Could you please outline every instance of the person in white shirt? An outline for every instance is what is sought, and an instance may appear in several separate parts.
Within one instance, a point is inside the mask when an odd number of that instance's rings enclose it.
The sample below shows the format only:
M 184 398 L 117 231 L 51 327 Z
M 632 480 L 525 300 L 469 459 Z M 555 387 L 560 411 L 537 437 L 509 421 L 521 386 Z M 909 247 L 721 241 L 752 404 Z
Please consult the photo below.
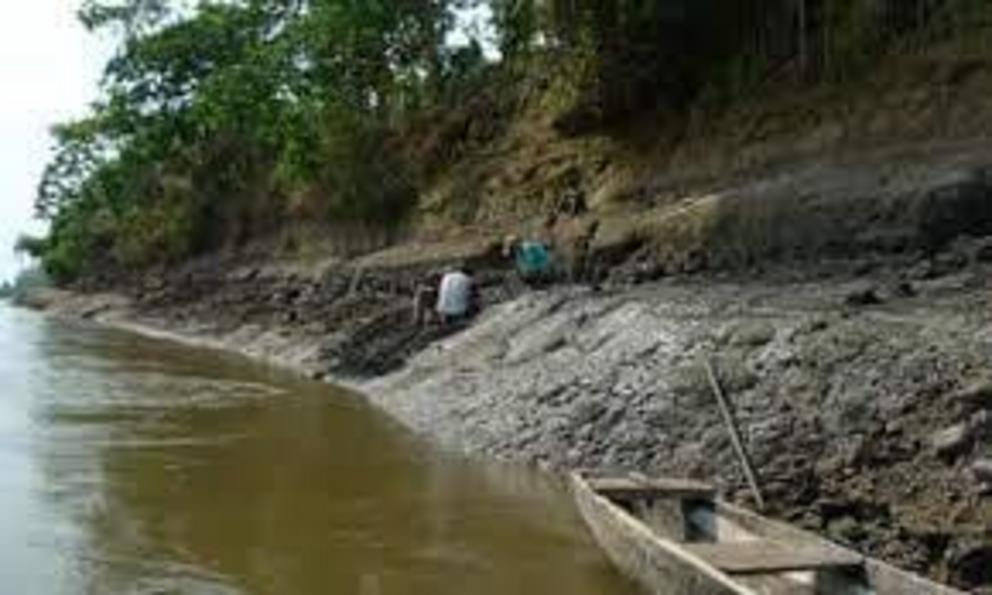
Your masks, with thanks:
M 473 281 L 469 273 L 462 268 L 457 267 L 443 274 L 439 288 L 436 310 L 443 324 L 448 324 L 466 317 L 469 313 L 472 305 Z

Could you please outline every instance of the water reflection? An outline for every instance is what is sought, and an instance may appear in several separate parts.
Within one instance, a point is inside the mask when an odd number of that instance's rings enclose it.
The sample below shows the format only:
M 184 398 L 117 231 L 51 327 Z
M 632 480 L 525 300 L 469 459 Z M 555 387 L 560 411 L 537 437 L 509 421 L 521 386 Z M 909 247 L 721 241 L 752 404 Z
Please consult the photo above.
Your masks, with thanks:
M 545 478 L 513 467 L 480 465 L 432 450 L 357 398 L 225 357 L 90 327 L 42 320 L 29 314 L 0 309 L 0 366 L 7 398 L 0 402 L 0 507 L 10 512 L 0 526 L 0 578 L 17 593 L 337 593 L 378 594 L 628 593 L 586 535 L 559 486 Z

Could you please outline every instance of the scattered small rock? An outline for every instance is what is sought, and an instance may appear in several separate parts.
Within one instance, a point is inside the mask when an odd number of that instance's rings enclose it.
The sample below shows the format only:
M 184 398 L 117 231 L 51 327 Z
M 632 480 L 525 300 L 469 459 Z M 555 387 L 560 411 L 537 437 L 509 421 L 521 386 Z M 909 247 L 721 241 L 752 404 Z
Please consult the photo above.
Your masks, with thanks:
M 573 409 L 572 420 L 574 424 L 579 426 L 589 424 L 597 420 L 606 412 L 607 408 L 602 402 L 594 400 L 587 400 L 580 403 Z
M 827 531 L 830 536 L 839 541 L 851 544 L 855 544 L 865 539 L 868 534 L 864 526 L 854 518 L 849 516 L 844 516 L 830 522 L 827 527 Z
M 931 260 L 922 260 L 912 267 L 906 272 L 906 276 L 910 279 L 920 281 L 933 279 L 939 276 L 937 268 Z
M 874 287 L 863 287 L 851 291 L 844 297 L 844 303 L 849 306 L 865 306 L 882 304 L 882 300 Z
M 156 275 L 145 278 L 144 289 L 149 292 L 160 292 L 168 287 L 164 278 L 157 275 Z
M 956 545 L 948 554 L 948 566 L 956 583 L 969 588 L 974 588 L 992 585 L 992 544 L 986 543 L 976 539 Z
M 992 436 L 992 411 L 984 410 L 973 413 L 968 422 L 969 435 L 974 438 L 980 439 Z
M 956 251 L 948 251 L 937 255 L 933 261 L 933 265 L 936 267 L 938 275 L 944 275 L 954 273 L 960 271 L 968 265 L 968 259 L 966 255 Z
M 946 458 L 952 458 L 962 453 L 970 445 L 971 437 L 968 424 L 964 423 L 959 423 L 938 432 L 931 437 L 931 444 L 939 457 Z
M 972 463 L 971 470 L 976 480 L 987 483 L 992 483 L 992 459 L 979 459 Z
M 915 286 L 910 281 L 903 281 L 893 285 L 891 292 L 896 297 L 902 297 L 904 298 L 913 297 L 918 294 Z
M 870 260 L 860 260 L 855 262 L 852 268 L 853 275 L 860 276 L 869 274 L 877 268 L 877 263 Z
M 952 401 L 960 404 L 968 408 L 987 408 L 992 409 L 992 381 L 986 380 L 982 380 L 973 383 L 954 393 L 950 397 Z
M 805 326 L 805 330 L 811 333 L 820 332 L 826 330 L 830 324 L 828 320 L 824 318 L 816 317 L 809 321 Z
M 856 505 L 848 501 L 828 498 L 821 498 L 814 505 L 819 517 L 828 522 L 841 518 L 848 517 L 856 512 Z
M 988 262 L 992 262 L 992 241 L 986 241 L 977 247 L 974 253 L 974 259 L 978 262 L 986 263 Z
M 744 322 L 733 326 L 725 330 L 725 337 L 729 345 L 743 347 L 760 347 L 769 343 L 775 338 L 776 332 L 775 328 L 767 323 L 759 322 Z

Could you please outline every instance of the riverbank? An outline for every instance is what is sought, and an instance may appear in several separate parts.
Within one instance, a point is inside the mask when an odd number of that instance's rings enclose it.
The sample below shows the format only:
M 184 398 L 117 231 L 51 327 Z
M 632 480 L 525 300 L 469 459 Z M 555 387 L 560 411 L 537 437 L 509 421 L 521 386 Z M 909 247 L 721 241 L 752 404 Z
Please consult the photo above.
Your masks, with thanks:
M 603 468 L 691 476 L 717 482 L 727 497 L 747 502 L 745 485 L 699 361 L 712 355 L 749 443 L 772 514 L 810 528 L 864 552 L 957 585 L 975 588 L 990 583 L 992 500 L 980 468 L 992 457 L 992 381 L 987 364 L 992 354 L 991 267 L 982 261 L 985 242 L 958 246 L 960 265 L 936 271 L 882 266 L 858 276 L 798 277 L 788 269 L 756 278 L 691 277 L 595 292 L 576 286 L 516 295 L 494 276 L 484 293 L 491 305 L 471 327 L 451 335 L 410 325 L 406 298 L 391 294 L 374 272 L 361 282 L 333 266 L 308 273 L 297 268 L 234 269 L 179 301 L 151 291 L 132 296 L 54 292 L 36 296 L 35 306 L 57 315 L 88 319 L 133 331 L 229 351 L 354 388 L 412 428 L 454 448 L 477 454 L 562 468 Z M 337 297 L 328 289 L 345 283 Z
M 466 232 L 458 238 L 420 239 L 350 257 L 319 250 L 313 258 L 284 254 L 263 243 L 132 276 L 82 280 L 71 292 L 53 290 L 32 295 L 35 308 L 237 353 L 357 390 L 408 426 L 456 450 L 559 468 L 583 467 L 690 476 L 716 482 L 728 498 L 749 499 L 729 438 L 701 367 L 701 358 L 711 356 L 735 406 L 772 514 L 902 567 L 978 592 L 992 593 L 992 303 L 992 174 L 986 142 L 887 152 L 863 159 L 806 164 L 682 195 L 676 203 L 616 211 L 594 210 L 583 217 L 602 223 L 593 245 L 598 290 L 568 285 L 531 293 L 515 279 L 500 256 L 501 231 Z M 413 326 L 411 300 L 417 281 L 455 261 L 469 262 L 475 270 L 484 311 L 467 329 Z

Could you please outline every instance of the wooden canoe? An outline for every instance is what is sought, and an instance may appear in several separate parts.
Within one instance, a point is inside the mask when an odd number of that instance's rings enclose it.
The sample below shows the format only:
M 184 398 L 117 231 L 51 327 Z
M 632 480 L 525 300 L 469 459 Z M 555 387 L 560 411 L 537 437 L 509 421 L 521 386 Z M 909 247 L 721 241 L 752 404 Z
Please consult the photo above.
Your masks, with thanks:
M 772 520 L 719 500 L 710 486 L 686 480 L 590 477 L 576 472 L 570 478 L 572 491 L 582 516 L 600 546 L 619 569 L 653 595 L 958 595 L 964 592 L 938 584 L 857 553 L 798 528 Z

